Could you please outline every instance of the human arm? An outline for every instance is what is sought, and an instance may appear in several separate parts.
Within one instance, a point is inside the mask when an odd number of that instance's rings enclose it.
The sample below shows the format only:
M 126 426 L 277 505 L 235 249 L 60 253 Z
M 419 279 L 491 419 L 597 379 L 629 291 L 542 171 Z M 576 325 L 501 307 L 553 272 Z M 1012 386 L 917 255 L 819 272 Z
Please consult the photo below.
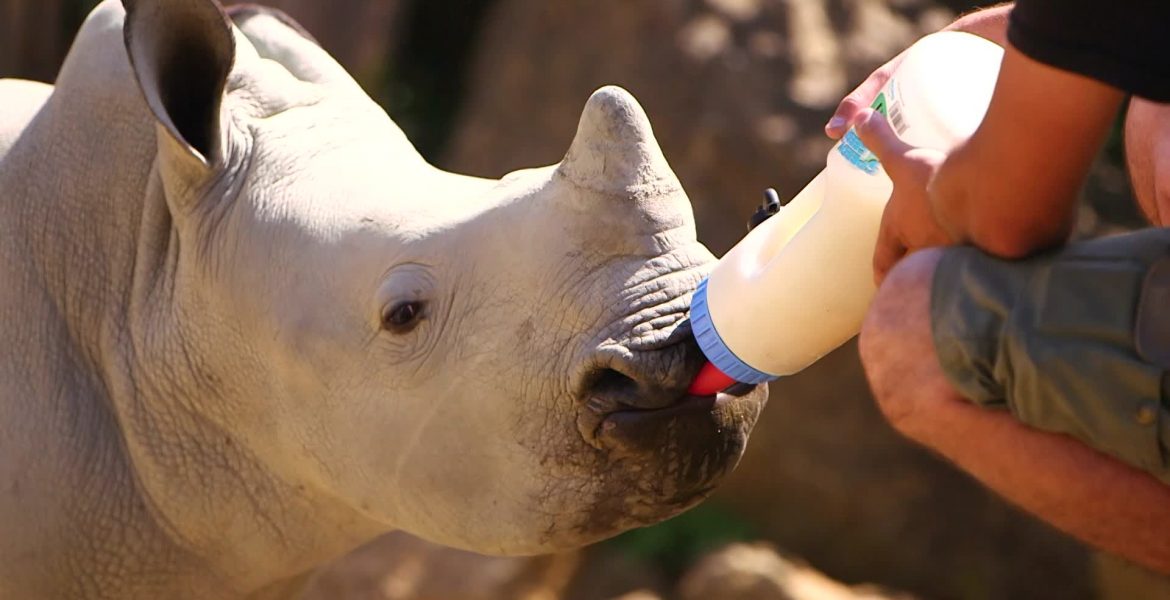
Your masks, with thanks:
M 1126 165 L 1134 195 L 1142 211 L 1152 225 L 1170 228 L 1170 105 L 1132 97 L 1126 113 L 1124 137 Z
M 961 16 L 952 23 L 943 29 L 943 31 L 958 31 L 974 34 L 993 42 L 1002 47 L 1007 45 L 1007 37 L 1008 17 L 1014 4 L 1013 2 L 1005 2 L 993 6 L 975 10 Z
M 985 120 L 969 140 L 948 154 L 932 149 L 914 148 L 899 140 L 883 116 L 868 109 L 859 112 L 852 124 L 863 142 L 879 158 L 895 185 L 884 214 L 874 255 L 875 280 L 880 283 L 889 269 L 906 255 L 927 246 L 969 243 L 1002 258 L 1019 258 L 1065 241 L 1072 228 L 1078 189 L 1113 120 L 1123 98 L 1121 91 L 1095 80 L 1035 62 L 1010 46 L 1006 49 L 998 81 Z
M 1009 45 L 1006 50 L 999 78 L 985 119 L 972 137 L 949 154 L 928 183 L 929 204 L 940 226 L 958 243 L 969 243 L 1003 258 L 1018 258 L 1063 242 L 1073 229 L 1077 192 L 1105 138 L 1124 97 L 1121 91 L 1100 82 L 1032 60 Z

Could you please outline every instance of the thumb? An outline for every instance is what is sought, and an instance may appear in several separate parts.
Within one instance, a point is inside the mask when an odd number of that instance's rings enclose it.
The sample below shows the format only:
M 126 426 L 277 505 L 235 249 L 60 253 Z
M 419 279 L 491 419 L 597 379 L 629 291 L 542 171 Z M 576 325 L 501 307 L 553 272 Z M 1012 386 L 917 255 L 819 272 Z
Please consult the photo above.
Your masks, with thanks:
M 884 115 L 876 111 L 868 110 L 858 116 L 855 126 L 855 130 L 858 136 L 865 145 L 879 160 L 888 171 L 900 163 L 899 158 L 915 148 L 901 140 Z
M 851 123 L 857 120 L 859 116 L 868 110 L 874 96 L 881 90 L 886 81 L 871 76 L 871 79 L 864 82 L 840 102 L 832 117 L 825 127 L 826 134 L 833 139 L 840 139 L 847 131 Z

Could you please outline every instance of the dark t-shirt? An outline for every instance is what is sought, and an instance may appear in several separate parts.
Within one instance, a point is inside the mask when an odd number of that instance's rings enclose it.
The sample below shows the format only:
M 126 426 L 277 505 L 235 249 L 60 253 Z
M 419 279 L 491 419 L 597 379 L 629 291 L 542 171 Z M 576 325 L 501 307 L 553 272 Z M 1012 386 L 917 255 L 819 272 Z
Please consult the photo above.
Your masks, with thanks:
M 1008 39 L 1013 46 L 1032 59 L 1065 70 L 1082 74 L 1135 95 L 1158 102 L 1170 102 L 1170 0 L 1017 0 L 1010 16 Z

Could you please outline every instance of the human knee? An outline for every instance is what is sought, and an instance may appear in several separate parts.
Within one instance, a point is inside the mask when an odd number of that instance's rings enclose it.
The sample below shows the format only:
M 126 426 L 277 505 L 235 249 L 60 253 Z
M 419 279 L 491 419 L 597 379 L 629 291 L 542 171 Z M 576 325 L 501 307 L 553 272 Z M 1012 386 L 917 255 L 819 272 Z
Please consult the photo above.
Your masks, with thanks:
M 889 361 L 907 357 L 902 350 L 907 344 L 921 342 L 923 338 L 930 339 L 930 321 L 929 317 L 931 285 L 935 268 L 942 254 L 943 249 L 927 249 L 915 253 L 901 261 L 892 269 L 879 289 L 868 311 L 861 330 L 860 343 L 862 358 L 867 367 L 879 368 Z
M 917 381 L 923 372 L 921 361 L 934 359 L 933 344 L 930 329 L 930 294 L 934 271 L 942 253 L 941 249 L 928 249 L 917 252 L 903 260 L 889 273 L 872 303 L 862 327 L 859 344 L 862 363 L 871 388 L 881 410 L 892 423 L 896 424 L 910 409 L 910 395 L 915 388 L 924 382 Z
M 1127 114 L 1124 131 L 1124 140 L 1127 165 L 1134 194 L 1143 213 L 1152 224 L 1160 226 L 1170 225 L 1170 106 L 1151 102 L 1136 97 L 1131 100 Z

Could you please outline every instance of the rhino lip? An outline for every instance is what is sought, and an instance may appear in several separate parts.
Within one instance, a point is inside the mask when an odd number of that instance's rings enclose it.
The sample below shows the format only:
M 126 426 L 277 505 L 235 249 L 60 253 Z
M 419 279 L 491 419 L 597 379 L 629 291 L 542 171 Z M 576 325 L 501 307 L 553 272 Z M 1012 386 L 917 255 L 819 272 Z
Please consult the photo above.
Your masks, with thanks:
M 657 407 L 637 407 L 597 396 L 590 398 L 580 416 L 582 433 L 585 433 L 586 441 L 599 449 L 603 447 L 603 439 L 609 434 L 619 433 L 624 429 L 633 429 L 651 422 L 664 422 L 674 419 L 699 416 L 704 413 L 713 413 L 718 409 L 751 394 L 757 386 L 746 384 L 739 384 L 717 394 L 704 396 L 684 394 L 668 405 Z
M 674 417 L 693 412 L 709 411 L 715 408 L 719 403 L 728 401 L 728 396 L 720 394 L 711 396 L 705 396 L 685 395 L 674 403 L 668 406 L 657 408 L 624 407 L 603 414 L 594 431 L 595 439 L 623 425 L 628 425 L 644 419 L 661 419 Z

